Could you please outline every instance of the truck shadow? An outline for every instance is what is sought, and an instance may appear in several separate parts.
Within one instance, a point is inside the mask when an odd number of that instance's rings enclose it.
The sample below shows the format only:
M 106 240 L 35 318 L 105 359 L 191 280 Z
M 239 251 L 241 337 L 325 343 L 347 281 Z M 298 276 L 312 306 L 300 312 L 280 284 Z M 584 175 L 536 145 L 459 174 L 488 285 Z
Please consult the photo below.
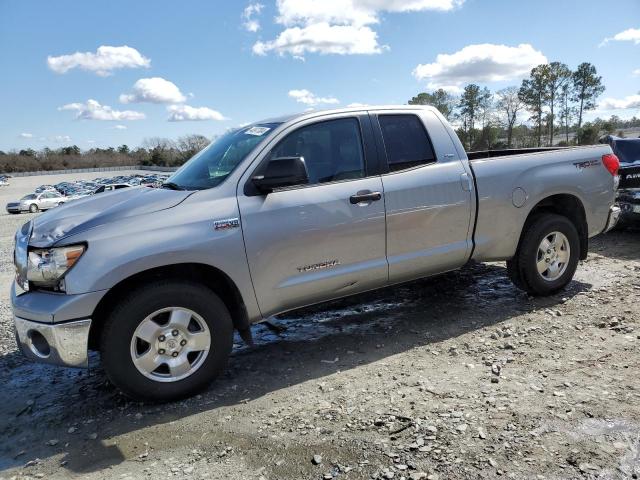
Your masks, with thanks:
M 75 474 L 96 471 L 145 454 L 145 446 L 124 448 L 113 441 L 121 435 L 155 427 L 206 411 L 215 422 L 230 414 L 224 407 L 241 405 L 273 392 L 339 372 L 344 372 L 427 344 L 437 348 L 440 341 L 458 337 L 468 332 L 505 322 L 514 317 L 536 310 L 550 308 L 590 288 L 588 284 L 574 281 L 559 295 L 543 298 L 530 298 L 515 289 L 507 278 L 504 266 L 496 264 L 475 264 L 455 272 L 290 313 L 254 327 L 255 346 L 247 347 L 238 339 L 227 372 L 206 391 L 196 397 L 180 402 L 162 405 L 146 405 L 130 401 L 118 393 L 108 382 L 94 355 L 90 372 L 65 370 L 25 362 L 16 352 L 0 358 L 0 380 L 4 386 L 0 391 L 0 436 L 6 440 L 0 447 L 0 471 L 51 456 L 61 457 L 61 465 Z

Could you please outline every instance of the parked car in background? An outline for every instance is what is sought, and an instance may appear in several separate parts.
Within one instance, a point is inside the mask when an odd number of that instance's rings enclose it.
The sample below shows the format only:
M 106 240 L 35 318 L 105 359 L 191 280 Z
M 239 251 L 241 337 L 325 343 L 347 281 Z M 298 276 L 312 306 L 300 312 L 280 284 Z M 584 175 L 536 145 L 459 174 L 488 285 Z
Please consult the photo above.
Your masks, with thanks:
M 94 194 L 94 189 L 84 188 L 79 188 L 77 189 L 72 191 L 67 194 L 66 197 L 67 201 L 71 201 L 87 197 Z
M 614 227 L 620 211 L 614 204 L 619 162 L 608 145 L 510 151 L 466 152 L 450 124 L 434 107 L 393 106 L 342 109 L 307 113 L 260 122 L 227 132 L 190 160 L 159 188 L 124 188 L 107 196 L 99 195 L 32 219 L 17 231 L 14 260 L 17 274 L 11 294 L 18 343 L 26 356 L 40 362 L 86 368 L 89 350 L 99 350 L 104 369 L 113 383 L 134 399 L 175 400 L 201 390 L 223 371 L 237 331 L 251 344 L 250 324 L 293 309 L 457 269 L 472 261 L 505 261 L 514 285 L 532 295 L 550 296 L 565 287 L 588 252 L 588 239 Z
M 94 191 L 94 195 L 95 194 L 112 191 L 131 187 L 131 185 L 122 183 L 113 183 L 115 184 L 111 184 L 101 185 L 97 188 Z
M 3 175 L 1 176 L 0 177 L 0 186 L 8 186 L 9 184 L 9 177 Z
M 45 191 L 50 191 L 57 192 L 57 190 L 54 186 L 50 185 L 41 185 L 35 189 L 35 193 L 41 193 Z
M 622 138 L 609 135 L 601 139 L 601 143 L 605 143 L 609 144 L 614 152 L 618 157 L 620 161 L 620 167 L 619 174 L 620 180 L 617 195 L 617 200 L 622 212 L 620 226 L 631 225 L 640 225 L 640 138 Z
M 43 192 L 26 195 L 16 202 L 9 202 L 6 207 L 7 212 L 12 213 L 30 212 L 35 213 L 41 210 L 48 210 L 64 203 L 68 200 L 57 192 L 45 191 Z

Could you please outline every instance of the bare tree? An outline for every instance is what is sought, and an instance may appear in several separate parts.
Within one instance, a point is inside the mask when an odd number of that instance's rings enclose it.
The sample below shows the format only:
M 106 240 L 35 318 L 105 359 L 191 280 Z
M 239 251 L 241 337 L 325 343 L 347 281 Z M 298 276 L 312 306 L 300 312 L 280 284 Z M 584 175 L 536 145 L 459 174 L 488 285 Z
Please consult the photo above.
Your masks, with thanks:
M 525 104 L 520 96 L 518 87 L 512 86 L 503 89 L 497 92 L 497 101 L 496 105 L 498 110 L 504 117 L 504 122 L 503 123 L 507 131 L 507 147 L 512 148 L 513 131 L 517 118 L 518 113 L 525 109 Z
M 196 134 L 191 134 L 179 138 L 177 142 L 177 147 L 180 152 L 180 156 L 183 161 L 188 160 L 201 150 L 205 148 L 210 142 L 208 138 L 202 135 Z

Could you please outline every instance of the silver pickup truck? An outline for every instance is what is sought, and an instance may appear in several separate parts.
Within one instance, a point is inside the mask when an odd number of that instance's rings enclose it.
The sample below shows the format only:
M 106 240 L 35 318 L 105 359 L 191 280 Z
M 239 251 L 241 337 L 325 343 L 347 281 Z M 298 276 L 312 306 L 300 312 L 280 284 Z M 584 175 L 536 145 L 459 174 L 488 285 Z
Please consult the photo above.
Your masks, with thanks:
M 188 396 L 208 385 L 223 369 L 231 350 L 234 329 L 250 344 L 252 323 L 289 310 L 456 269 L 471 261 L 507 261 L 507 272 L 516 286 L 533 295 L 552 295 L 570 282 L 580 260 L 587 256 L 588 239 L 613 227 L 620 212 L 613 202 L 619 162 L 608 146 L 518 151 L 486 151 L 467 155 L 449 123 L 432 107 L 400 106 L 356 108 L 307 113 L 255 123 L 226 133 L 180 168 L 161 188 L 135 187 L 78 200 L 34 218 L 17 231 L 15 249 L 16 279 L 11 294 L 18 342 L 24 354 L 35 360 L 72 367 L 87 367 L 89 350 L 99 350 L 108 378 L 126 394 L 139 399 L 168 400 Z

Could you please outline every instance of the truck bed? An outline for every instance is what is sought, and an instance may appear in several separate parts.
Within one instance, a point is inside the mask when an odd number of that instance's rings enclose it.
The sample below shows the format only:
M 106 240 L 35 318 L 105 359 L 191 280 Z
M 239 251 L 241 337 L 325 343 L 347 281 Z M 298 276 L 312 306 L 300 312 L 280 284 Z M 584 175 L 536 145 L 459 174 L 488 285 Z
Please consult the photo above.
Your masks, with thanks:
M 468 153 L 471 168 L 475 177 L 478 203 L 473 258 L 478 261 L 493 261 L 511 257 L 515 252 L 520 234 L 529 211 L 534 208 L 541 199 L 557 194 L 570 195 L 580 200 L 583 207 L 590 237 L 599 233 L 605 228 L 608 216 L 608 210 L 614 199 L 613 178 L 606 170 L 601 161 L 602 156 L 612 151 L 608 145 L 594 145 L 590 146 L 492 150 Z
M 495 157 L 501 157 L 534 153 L 561 150 L 568 150 L 574 148 L 582 148 L 580 147 L 539 147 L 535 148 L 505 149 L 495 149 L 467 152 L 467 156 L 470 161 Z

